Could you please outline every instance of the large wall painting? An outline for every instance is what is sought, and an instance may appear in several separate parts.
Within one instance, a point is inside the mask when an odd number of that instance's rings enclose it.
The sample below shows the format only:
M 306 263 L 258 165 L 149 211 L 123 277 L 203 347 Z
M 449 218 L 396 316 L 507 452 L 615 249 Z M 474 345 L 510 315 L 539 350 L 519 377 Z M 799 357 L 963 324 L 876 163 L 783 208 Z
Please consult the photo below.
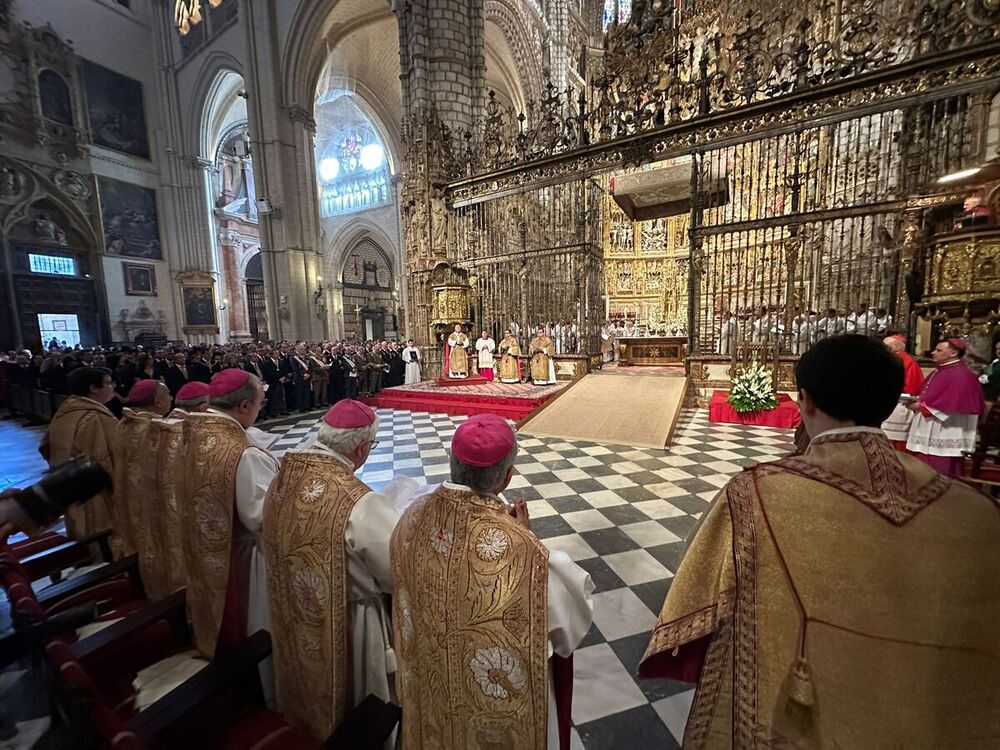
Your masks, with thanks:
M 106 254 L 154 260 L 162 260 L 155 190 L 109 178 L 98 176 L 98 184 Z
M 213 289 L 209 286 L 183 286 L 182 291 L 182 298 L 185 320 L 185 326 L 189 328 L 217 328 L 215 313 L 216 306 L 214 302 Z
M 150 155 L 143 101 L 142 83 L 91 62 L 85 61 L 85 82 L 88 112 L 92 141 L 97 145 L 149 160 Z

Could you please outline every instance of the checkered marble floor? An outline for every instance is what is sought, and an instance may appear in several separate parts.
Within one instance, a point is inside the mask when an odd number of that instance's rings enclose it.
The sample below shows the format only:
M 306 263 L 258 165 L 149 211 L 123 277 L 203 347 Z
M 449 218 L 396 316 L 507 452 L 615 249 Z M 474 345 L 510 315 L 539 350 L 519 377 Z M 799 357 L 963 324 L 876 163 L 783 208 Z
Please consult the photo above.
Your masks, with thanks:
M 575 654 L 573 747 L 589 750 L 608 750 L 625 747 L 678 748 L 694 692 L 688 684 L 666 680 L 638 681 L 633 677 L 659 610 L 686 546 L 686 538 L 720 487 L 742 468 L 783 456 L 792 450 L 792 431 L 707 423 L 707 410 L 683 410 L 669 452 L 557 439 L 522 438 L 517 465 L 518 473 L 504 494 L 508 500 L 527 499 L 533 530 L 549 548 L 566 551 L 595 581 L 594 625 Z M 399 473 L 433 485 L 449 477 L 447 446 L 462 416 L 380 410 L 379 445 L 359 476 L 375 490 Z M 310 441 L 316 429 L 316 416 L 265 427 L 278 435 L 271 448 L 279 454 Z

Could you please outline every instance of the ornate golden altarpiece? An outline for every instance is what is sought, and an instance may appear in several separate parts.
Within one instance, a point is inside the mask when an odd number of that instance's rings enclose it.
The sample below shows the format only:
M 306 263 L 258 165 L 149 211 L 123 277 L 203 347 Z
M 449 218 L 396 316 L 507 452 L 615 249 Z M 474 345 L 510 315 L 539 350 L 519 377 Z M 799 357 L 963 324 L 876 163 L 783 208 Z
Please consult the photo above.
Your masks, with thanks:
M 492 95 L 472 132 L 451 132 L 437 121 L 433 110 L 413 116 L 404 129 L 425 159 L 412 165 L 430 192 L 406 211 L 406 230 L 419 229 L 411 258 L 416 290 L 437 256 L 469 270 L 476 313 L 488 320 L 522 315 L 524 325 L 570 316 L 596 353 L 596 327 L 604 316 L 604 296 L 687 315 L 689 362 L 702 368 L 731 359 L 717 354 L 721 316 L 731 311 L 745 330 L 761 307 L 773 318 L 771 338 L 782 381 L 791 349 L 792 323 L 799 314 L 834 307 L 846 312 L 864 303 L 893 315 L 896 329 L 910 332 L 934 238 L 926 207 L 940 200 L 937 178 L 983 161 L 991 103 L 1000 85 L 1000 5 L 993 0 L 822 0 L 816 3 L 759 0 L 674 3 L 652 0 L 634 3 L 630 21 L 609 28 L 600 57 L 584 84 L 562 92 L 550 87 L 520 115 L 504 110 Z M 606 187 L 609 174 L 672 161 L 691 163 L 690 214 L 665 221 L 665 244 L 649 221 L 629 228 L 609 206 Z M 972 292 L 995 308 L 1000 293 L 990 285 Z M 961 195 L 941 204 L 960 211 Z M 686 262 L 686 289 L 675 288 Z M 713 188 L 721 178 L 729 184 L 723 192 Z

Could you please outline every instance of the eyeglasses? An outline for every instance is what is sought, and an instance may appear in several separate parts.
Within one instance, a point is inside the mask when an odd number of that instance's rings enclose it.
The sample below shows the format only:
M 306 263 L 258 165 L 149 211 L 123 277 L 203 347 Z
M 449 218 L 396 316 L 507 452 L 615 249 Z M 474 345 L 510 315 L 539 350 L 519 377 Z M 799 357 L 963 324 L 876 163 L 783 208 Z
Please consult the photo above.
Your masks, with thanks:
M 370 451 L 374 451 L 380 443 L 380 441 L 378 440 L 373 440 L 371 441 L 370 442 Z

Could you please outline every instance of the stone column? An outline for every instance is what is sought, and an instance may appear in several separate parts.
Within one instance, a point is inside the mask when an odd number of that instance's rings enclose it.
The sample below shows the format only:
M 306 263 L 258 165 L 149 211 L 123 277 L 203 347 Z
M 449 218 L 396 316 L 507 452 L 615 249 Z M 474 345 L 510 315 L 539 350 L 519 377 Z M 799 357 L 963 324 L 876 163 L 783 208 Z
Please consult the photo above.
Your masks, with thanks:
M 912 306 L 907 291 L 907 278 L 916 272 L 916 278 L 920 276 L 918 266 L 920 259 L 923 241 L 922 222 L 922 208 L 909 208 L 903 212 L 901 220 L 901 239 L 899 245 L 899 256 L 895 319 L 895 327 L 906 332 L 908 340 L 913 337 L 910 322 Z
M 410 0 L 397 3 L 395 8 L 399 22 L 402 94 L 405 116 L 403 134 L 406 147 L 400 203 L 403 222 L 403 244 L 408 277 L 405 323 L 416 344 L 424 349 L 426 362 L 432 340 L 430 321 L 431 304 L 431 273 L 436 264 L 454 257 L 454 236 L 442 190 L 454 155 L 450 148 L 462 132 L 472 130 L 483 105 L 484 77 L 484 35 L 483 0 Z
M 241 28 L 245 28 L 248 49 L 245 76 L 249 130 L 254 161 L 257 198 L 267 202 L 259 212 L 260 240 L 270 334 L 272 338 L 318 340 L 323 335 L 323 321 L 314 313 L 313 292 L 317 287 L 316 274 L 322 275 L 320 257 L 321 249 L 313 149 L 315 125 L 311 115 L 313 102 L 287 102 L 287 94 L 282 85 L 280 50 L 284 44 L 270 0 L 241 0 Z

